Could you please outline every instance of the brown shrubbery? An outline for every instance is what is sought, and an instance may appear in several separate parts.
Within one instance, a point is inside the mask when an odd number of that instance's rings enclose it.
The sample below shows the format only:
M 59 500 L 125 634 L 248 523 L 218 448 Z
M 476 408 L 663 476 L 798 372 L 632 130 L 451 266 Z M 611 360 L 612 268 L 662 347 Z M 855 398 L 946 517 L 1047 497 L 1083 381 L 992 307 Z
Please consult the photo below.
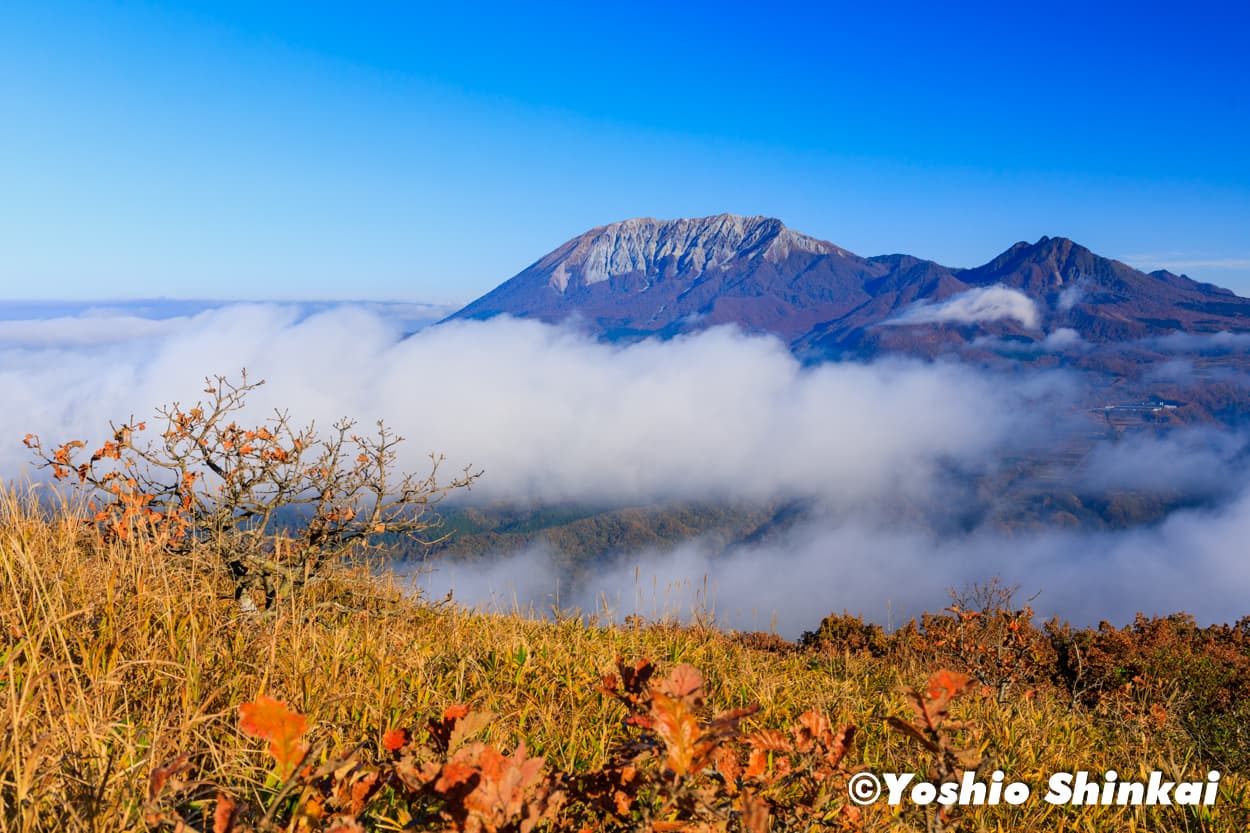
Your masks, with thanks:
M 1060 685 L 1079 703 L 1102 714 L 1160 721 L 1173 717 L 1191 738 L 1200 756 L 1221 769 L 1250 772 L 1250 616 L 1232 625 L 1197 626 L 1193 618 L 1185 613 L 1162 617 L 1138 616 L 1135 622 L 1121 629 L 1104 622 L 1096 629 L 1077 630 L 1053 621 L 1044 628 L 1056 650 L 1056 675 Z
M 1199 627 L 1187 613 L 1155 618 L 1139 615 L 1134 623 L 1121 629 L 1104 622 L 1096 629 L 1077 629 L 1056 619 L 1036 628 L 1031 607 L 1013 605 L 1014 589 L 992 582 L 959 595 L 980 594 L 980 601 L 970 604 L 957 602 L 940 614 L 928 614 L 892 633 L 848 614 L 831 615 L 800 641 L 810 650 L 863 654 L 897 663 L 918 663 L 930 668 L 946 666 L 967 674 L 991 691 L 999 704 L 1011 704 L 1013 693 L 1031 699 L 1042 689 L 1106 719 L 1119 722 L 1173 723 L 1187 735 L 1198 755 L 1209 764 L 1227 770 L 1250 771 L 1250 616 L 1234 625 Z

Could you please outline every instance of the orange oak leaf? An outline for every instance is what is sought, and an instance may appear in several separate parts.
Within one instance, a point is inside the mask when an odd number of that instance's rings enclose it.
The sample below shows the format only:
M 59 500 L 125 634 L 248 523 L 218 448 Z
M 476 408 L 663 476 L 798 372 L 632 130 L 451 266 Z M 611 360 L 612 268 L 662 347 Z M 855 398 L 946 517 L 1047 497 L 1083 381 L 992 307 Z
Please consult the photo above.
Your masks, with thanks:
M 691 705 L 698 705 L 702 698 L 703 677 L 701 673 L 691 665 L 683 663 L 675 667 L 666 679 L 660 683 L 659 690 L 669 697 L 684 700 Z
M 744 777 L 749 778 L 760 778 L 768 771 L 769 757 L 768 752 L 763 749 L 757 748 L 751 751 L 748 760 L 748 765 L 744 773 Z
M 929 700 L 953 699 L 961 693 L 972 681 L 969 675 L 942 669 L 934 673 L 928 682 L 928 696 Z
M 697 719 L 686 700 L 672 697 L 656 690 L 653 694 L 653 715 L 656 733 L 661 737 L 667 746 L 666 767 L 678 776 L 685 776 L 696 770 L 697 745 L 701 732 Z
M 240 728 L 247 734 L 270 741 L 269 751 L 276 763 L 279 774 L 284 777 L 289 775 L 307 752 L 308 746 L 302 739 L 307 724 L 305 716 L 291 710 L 282 702 L 266 695 L 260 695 L 253 702 L 240 705 Z
M 365 806 L 380 785 L 377 772 L 370 772 L 360 777 L 352 784 L 350 814 L 357 816 L 364 812 Z
M 218 793 L 213 816 L 213 833 L 231 833 L 234 829 L 234 823 L 240 809 L 239 805 L 231 798 L 223 793 Z

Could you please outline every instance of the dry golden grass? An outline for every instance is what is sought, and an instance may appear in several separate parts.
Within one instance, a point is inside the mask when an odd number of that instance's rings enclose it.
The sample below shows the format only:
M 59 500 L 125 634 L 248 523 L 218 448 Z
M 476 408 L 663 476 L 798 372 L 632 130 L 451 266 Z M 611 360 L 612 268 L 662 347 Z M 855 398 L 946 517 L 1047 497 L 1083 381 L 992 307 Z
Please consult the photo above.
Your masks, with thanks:
M 899 688 L 922 683 L 930 668 L 894 665 L 855 655 L 766 651 L 711 628 L 601 626 L 575 617 L 552 622 L 417 603 L 359 570 L 340 569 L 265 616 L 241 615 L 218 564 L 201 556 L 166 558 L 135 542 L 102 545 L 88 535 L 72 507 L 41 511 L 32 495 L 9 489 L 0 498 L 0 831 L 143 829 L 142 810 L 150 770 L 185 750 L 195 754 L 199 773 L 247 800 L 261 799 L 268 763 L 260 744 L 238 731 L 238 707 L 263 692 L 282 699 L 309 717 L 313 741 L 333 751 L 363 742 L 376 751 L 385 729 L 414 723 L 456 701 L 496 715 L 487 739 L 505 749 L 522 739 L 552 767 L 574 771 L 601 764 L 620 730 L 621 708 L 597 690 L 617 656 L 651 658 L 663 669 L 682 661 L 703 670 L 718 710 L 758 702 L 764 707 L 751 726 L 778 725 L 813 707 L 862 727 L 852 762 L 875 770 L 923 771 L 923 757 L 885 725 L 885 717 L 908 713 Z M 1157 768 L 1193 780 L 1207 771 L 1171 724 L 1098 720 L 1044 694 L 1002 707 L 979 697 L 960 702 L 959 716 L 983 727 L 978 739 L 1010 778 L 1040 786 L 1053 770 L 1116 768 L 1125 777 Z M 1226 773 L 1216 809 L 1053 808 L 1038 799 L 1021 808 L 988 808 L 967 816 L 966 830 L 1244 831 L 1250 829 L 1250 798 L 1244 777 Z M 879 806 L 864 815 L 869 829 L 916 829 L 920 816 Z

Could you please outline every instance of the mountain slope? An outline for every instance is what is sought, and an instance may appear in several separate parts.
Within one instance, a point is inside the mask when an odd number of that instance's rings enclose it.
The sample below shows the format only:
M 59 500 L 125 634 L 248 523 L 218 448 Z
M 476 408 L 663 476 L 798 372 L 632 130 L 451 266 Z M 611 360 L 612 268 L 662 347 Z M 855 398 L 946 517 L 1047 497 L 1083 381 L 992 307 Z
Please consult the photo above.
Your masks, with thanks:
M 1067 344 L 1128 342 L 1175 332 L 1202 333 L 1250 331 L 1250 301 L 1221 288 L 1162 271 L 1148 274 L 1094 253 L 1069 239 L 1044 237 L 1034 244 L 1019 242 L 985 265 L 969 269 L 950 269 L 902 255 L 871 259 L 890 266 L 890 274 L 868 288 L 873 299 L 842 317 L 816 327 L 791 346 L 826 354 L 858 353 L 865 356 L 885 351 L 932 353 L 973 342 L 980 338 L 1008 339 L 1024 345 L 1033 344 Z M 937 315 L 915 316 L 917 309 L 940 310 L 959 296 L 964 299 L 1006 289 L 1018 293 L 1032 303 L 1033 323 L 1010 317 L 988 317 L 970 321 L 952 315 L 943 323 Z
M 982 267 L 962 271 L 958 276 L 968 284 L 979 286 L 998 284 L 1018 289 L 1046 304 L 1052 311 L 1049 321 L 1054 327 L 1069 326 L 1091 341 L 1120 341 L 1175 331 L 1204 332 L 1246 329 L 1250 324 L 1250 299 L 1238 297 L 1231 291 L 1162 271 L 1147 274 L 1119 262 L 1099 256 L 1068 239 L 1044 237 L 1034 245 L 1019 243 Z
M 1036 244 L 1017 243 L 985 265 L 961 270 L 903 254 L 863 258 L 830 243 L 792 231 L 774 218 L 725 215 L 669 221 L 637 218 L 596 228 L 568 242 L 454 315 L 452 319 L 483 319 L 502 314 L 553 322 L 572 320 L 598 336 L 612 340 L 674 335 L 724 323 L 777 335 L 798 352 L 820 355 L 872 355 L 886 350 L 929 355 L 983 343 L 987 339 L 1052 345 L 1130 341 L 1171 333 L 1250 332 L 1250 301 L 1229 291 L 1166 272 L 1143 273 L 1063 238 L 1042 237 Z
M 553 322 L 576 316 L 595 333 L 611 338 L 663 335 L 733 322 L 747 329 L 771 332 L 790 340 L 868 299 L 864 284 L 887 271 L 830 243 L 793 232 L 776 219 L 720 215 L 692 220 L 630 220 L 596 228 L 570 241 L 451 317 L 479 319 L 505 314 Z

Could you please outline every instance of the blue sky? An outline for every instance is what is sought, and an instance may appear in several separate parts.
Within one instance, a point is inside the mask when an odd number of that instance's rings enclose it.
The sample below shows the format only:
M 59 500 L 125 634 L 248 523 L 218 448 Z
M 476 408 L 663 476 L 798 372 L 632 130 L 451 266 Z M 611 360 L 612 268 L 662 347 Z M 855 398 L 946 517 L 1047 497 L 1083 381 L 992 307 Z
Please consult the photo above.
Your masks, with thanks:
M 954 265 L 978 265 L 1018 240 L 1060 234 L 1135 265 L 1172 268 L 1250 294 L 1250 57 L 1244 41 L 1250 16 L 1246 3 L 1088 4 L 871 4 L 647 4 L 438 7 L 399 4 L 109 3 L 11 5 L 0 23 L 0 298 L 363 298 L 447 302 L 469 301 L 587 227 L 635 216 L 698 216 L 725 211 L 778 216 L 788 225 L 866 255 L 903 251 Z

